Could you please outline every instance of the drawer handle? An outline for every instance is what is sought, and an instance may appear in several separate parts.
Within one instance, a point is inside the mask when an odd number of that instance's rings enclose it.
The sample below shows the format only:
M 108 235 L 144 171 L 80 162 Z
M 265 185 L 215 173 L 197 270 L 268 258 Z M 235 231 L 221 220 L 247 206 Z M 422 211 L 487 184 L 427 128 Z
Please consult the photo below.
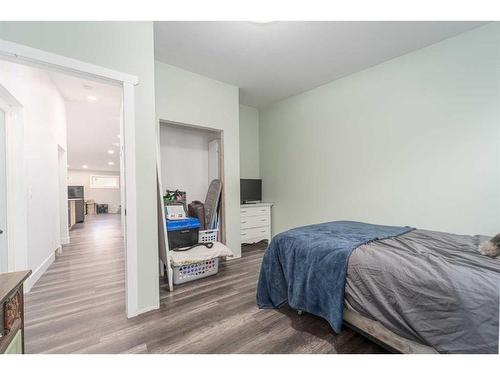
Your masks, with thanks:
M 246 235 L 246 233 L 241 233 L 241 235 Z
M 261 230 L 261 234 L 262 233 L 266 232 L 266 230 Z
M 261 221 L 267 221 L 267 219 L 261 219 Z
M 248 211 L 242 210 L 241 213 L 246 213 Z
M 246 223 L 246 221 L 241 221 L 242 224 Z

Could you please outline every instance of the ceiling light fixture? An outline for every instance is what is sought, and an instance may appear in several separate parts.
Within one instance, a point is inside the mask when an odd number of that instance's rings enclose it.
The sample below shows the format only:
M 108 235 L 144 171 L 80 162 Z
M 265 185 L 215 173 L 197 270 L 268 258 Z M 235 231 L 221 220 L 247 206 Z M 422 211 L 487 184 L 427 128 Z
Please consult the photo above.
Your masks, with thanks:
M 108 165 L 112 166 L 113 164 L 114 166 L 114 162 L 112 161 L 108 161 Z
M 83 170 L 84 169 L 88 169 L 88 166 L 84 164 L 85 165 L 82 165 Z
M 114 150 L 110 149 L 106 151 L 108 152 L 107 153 L 111 155 L 114 154 Z
M 93 95 L 88 95 L 87 98 L 89 101 L 97 101 L 97 97 Z

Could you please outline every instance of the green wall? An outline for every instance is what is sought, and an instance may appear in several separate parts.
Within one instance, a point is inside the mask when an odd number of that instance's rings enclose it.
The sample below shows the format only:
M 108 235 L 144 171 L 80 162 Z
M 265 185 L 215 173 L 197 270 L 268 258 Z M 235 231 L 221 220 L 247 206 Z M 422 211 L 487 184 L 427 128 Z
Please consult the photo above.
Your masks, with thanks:
M 239 91 L 237 87 L 224 83 L 160 62 L 155 62 L 156 82 L 156 111 L 158 120 L 163 120 L 198 126 L 206 128 L 222 130 L 224 162 L 223 170 L 224 178 L 223 192 L 225 199 L 224 211 L 226 220 L 226 244 L 232 250 L 236 257 L 241 256 L 240 219 L 240 201 L 239 180 L 240 176 L 239 153 Z
M 258 109 L 240 104 L 239 115 L 239 122 L 240 132 L 239 136 L 240 146 L 240 172 L 241 178 L 260 178 L 259 153 L 259 114 Z
M 152 22 L 0 22 L 0 38 L 120 71 L 138 76 L 140 81 L 135 91 L 136 141 L 136 154 L 138 230 L 137 242 L 139 250 L 137 257 L 137 267 L 139 284 L 136 292 L 137 302 L 137 312 L 146 311 L 158 307 L 159 303 L 157 221 L 156 204 L 156 137 L 155 114 L 153 26 Z
M 494 23 L 481 27 L 274 104 L 260 112 L 260 170 L 263 181 L 264 200 L 273 202 L 273 233 L 299 225 L 344 219 L 396 225 L 407 225 L 450 232 L 494 234 L 499 232 L 500 209 L 500 23 Z

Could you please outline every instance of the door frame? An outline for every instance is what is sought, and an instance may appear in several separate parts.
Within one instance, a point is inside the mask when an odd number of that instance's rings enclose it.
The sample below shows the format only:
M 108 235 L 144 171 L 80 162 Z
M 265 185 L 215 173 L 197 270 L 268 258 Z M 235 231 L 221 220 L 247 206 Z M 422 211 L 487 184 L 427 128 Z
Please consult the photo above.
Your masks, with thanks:
M 16 43 L 0 39 L 0 59 L 75 76 L 87 79 L 101 81 L 109 84 L 113 84 L 121 87 L 123 97 L 122 118 L 120 130 L 120 151 L 122 156 L 120 164 L 120 174 L 122 178 L 123 193 L 120 198 L 123 212 L 122 219 L 126 220 L 122 226 L 124 230 L 124 244 L 126 263 L 126 316 L 130 318 L 144 312 L 138 308 L 138 269 L 137 214 L 136 164 L 135 139 L 135 86 L 139 84 L 139 80 L 136 76 L 81 61 Z
M 16 189 L 18 188 L 19 172 L 22 168 L 16 159 L 16 146 L 23 137 L 23 118 L 22 105 L 0 84 L 0 108 L 5 114 L 5 147 L 6 169 L 6 203 L 7 225 L 5 229 L 7 237 L 7 272 L 12 272 L 19 266 L 25 265 L 26 255 L 26 248 L 21 246 L 19 254 L 15 254 L 15 245 L 22 241 L 23 230 L 19 226 L 24 217 L 23 213 L 19 214 L 18 209 L 15 199 L 10 199 L 16 196 Z
M 219 134 L 220 138 L 219 149 L 219 177 L 222 182 L 221 206 L 220 237 L 221 243 L 226 244 L 226 198 L 225 193 L 224 154 L 224 130 L 219 128 L 191 124 L 157 118 L 157 166 L 158 190 L 158 201 L 159 206 L 163 206 L 162 195 L 163 191 L 161 143 L 161 130 L 162 126 L 173 126 L 188 129 L 201 130 Z M 165 223 L 164 209 L 159 211 L 159 229 L 163 227 L 163 243 L 159 243 L 160 251 L 166 254 L 160 261 L 160 273 L 163 269 L 164 265 L 167 269 L 167 277 L 169 289 L 171 292 L 174 290 L 173 277 L 171 266 L 171 258 L 167 235 L 166 226 L 161 223 Z M 234 259 L 234 254 L 227 259 Z M 166 260 L 166 264 L 162 263 Z

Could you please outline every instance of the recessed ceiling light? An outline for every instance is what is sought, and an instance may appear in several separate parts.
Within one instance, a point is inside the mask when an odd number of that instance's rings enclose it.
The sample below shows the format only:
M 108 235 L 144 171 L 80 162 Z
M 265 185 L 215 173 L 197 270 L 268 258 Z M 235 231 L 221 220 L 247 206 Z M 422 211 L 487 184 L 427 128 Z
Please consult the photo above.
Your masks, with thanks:
M 108 165 L 112 166 L 113 164 L 114 166 L 114 162 L 112 161 L 108 161 Z
M 93 95 L 88 95 L 87 98 L 89 101 L 97 101 L 97 97 Z
M 82 165 L 83 170 L 84 169 L 88 169 L 88 166 L 84 164 L 85 165 Z
M 108 152 L 107 153 L 111 155 L 114 154 L 114 150 L 110 149 L 106 151 Z

